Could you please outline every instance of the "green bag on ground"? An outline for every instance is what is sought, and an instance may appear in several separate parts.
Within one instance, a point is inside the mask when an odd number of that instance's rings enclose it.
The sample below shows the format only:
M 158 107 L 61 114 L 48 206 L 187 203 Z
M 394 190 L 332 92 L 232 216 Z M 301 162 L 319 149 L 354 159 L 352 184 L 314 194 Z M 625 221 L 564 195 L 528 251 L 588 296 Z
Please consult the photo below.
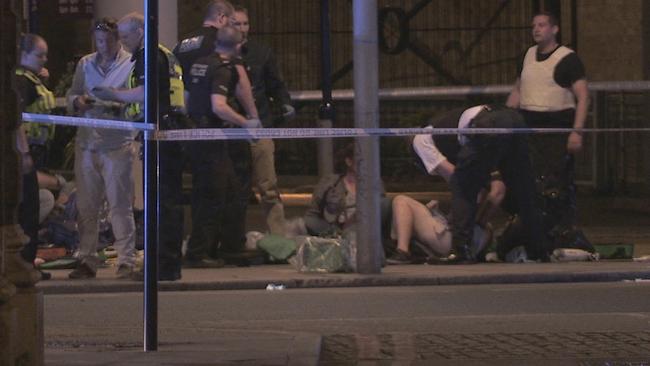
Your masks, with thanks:
M 599 253 L 601 259 L 608 259 L 612 260 L 617 259 L 632 259 L 634 255 L 634 244 L 626 243 L 601 243 L 599 244 L 594 244 L 594 247 L 597 253 Z
M 77 267 L 78 262 L 79 261 L 75 258 L 66 257 L 68 258 L 62 258 L 52 261 L 41 264 L 38 268 L 46 270 L 65 269 L 73 269 Z
M 276 261 L 280 261 L 285 260 L 295 253 L 297 246 L 295 241 L 278 235 L 270 234 L 265 236 L 257 242 L 257 248 L 261 249 L 268 253 L 272 260 Z
M 307 237 L 298 237 L 298 249 L 295 257 L 290 261 L 296 268 L 300 272 L 313 272 L 322 273 L 343 272 L 347 269 L 344 250 L 340 238 L 325 238 L 309 236 Z

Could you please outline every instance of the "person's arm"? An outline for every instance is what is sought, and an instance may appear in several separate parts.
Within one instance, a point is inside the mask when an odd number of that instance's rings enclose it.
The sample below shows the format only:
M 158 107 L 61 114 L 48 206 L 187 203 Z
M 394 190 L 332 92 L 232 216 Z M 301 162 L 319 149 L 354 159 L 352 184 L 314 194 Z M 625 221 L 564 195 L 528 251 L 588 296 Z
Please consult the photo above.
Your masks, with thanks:
M 480 192 L 478 198 L 479 208 L 477 212 L 475 220 L 477 224 L 482 227 L 486 227 L 490 219 L 494 217 L 504 198 L 506 193 L 506 187 L 498 171 L 491 174 L 492 178 L 490 185 L 490 189 L 488 193 Z
M 416 153 L 420 158 L 428 174 L 432 175 L 437 174 L 443 177 L 444 180 L 448 182 L 455 169 L 455 166 L 449 162 L 445 156 L 438 150 L 433 139 L 430 135 L 416 135 L 413 140 L 412 145 Z
M 455 170 L 455 166 L 448 161 L 449 160 L 444 160 L 434 169 L 435 173 L 439 175 L 447 182 L 449 182 L 451 177 L 453 174 Z
M 307 211 L 305 216 L 314 216 L 324 218 L 323 210 L 325 205 L 326 194 L 331 190 L 336 183 L 339 178 L 331 175 L 330 176 L 326 176 L 321 179 L 313 191 L 312 196 L 310 207 Z
M 186 109 L 188 108 L 190 99 L 190 94 L 187 88 L 185 88 L 184 93 L 184 104 Z
M 265 84 L 267 88 L 267 93 L 274 101 L 282 106 L 283 117 L 289 119 L 295 117 L 295 109 L 291 103 L 290 95 L 282 78 L 278 70 L 277 64 L 273 52 L 269 49 L 267 60 L 264 66 L 264 72 Z
M 238 113 L 228 105 L 226 96 L 219 94 L 212 94 L 211 97 L 212 111 L 221 119 L 225 121 L 231 122 L 243 127 L 247 127 L 246 125 L 247 119 L 243 116 Z
M 490 190 L 487 195 L 486 200 L 491 203 L 492 206 L 496 207 L 500 206 L 500 205 L 505 197 L 506 191 L 506 186 L 501 178 L 497 178 L 492 180 L 490 184 Z
M 130 89 L 118 89 L 107 87 L 97 87 L 92 90 L 92 93 L 99 98 L 104 100 L 113 101 L 124 103 L 144 103 L 144 99 L 145 89 L 143 85 Z
M 71 86 L 66 95 L 66 99 L 67 109 L 69 113 L 82 114 L 91 107 L 87 101 L 87 97 L 85 94 L 85 76 L 83 63 L 84 58 L 77 63 Z
M 517 78 L 517 79 L 508 97 L 506 102 L 506 106 L 512 108 L 519 108 L 520 104 L 520 82 L 521 84 L 520 78 Z
M 438 207 L 439 203 L 437 200 L 430 200 L 425 206 L 430 210 Z
M 58 190 L 62 189 L 64 184 L 65 184 L 65 180 L 62 176 L 58 175 L 52 175 L 41 171 L 37 171 L 37 179 L 39 187 L 40 188 L 52 190 Z
M 210 75 L 211 85 L 211 104 L 212 112 L 218 116 L 222 120 L 233 123 L 244 128 L 257 128 L 261 127 L 261 122 L 257 119 L 252 119 L 248 120 L 243 116 L 235 111 L 228 103 L 228 97 L 232 95 L 232 89 L 238 88 L 233 84 L 238 80 L 236 72 L 230 68 L 224 67 L 218 67 L 215 69 L 207 69 Z
M 22 173 L 25 174 L 31 172 L 34 166 L 33 161 L 29 152 L 29 146 L 23 124 L 20 124 L 16 130 L 16 149 L 20 156 L 21 162 Z
M 259 114 L 255 105 L 252 90 L 252 85 L 245 69 L 242 64 L 237 64 L 236 68 L 239 78 L 235 92 L 235 96 L 242 106 L 249 118 L 259 118 Z
M 575 114 L 573 128 L 580 129 L 584 128 L 587 117 L 589 105 L 589 93 L 586 79 L 582 79 L 573 83 L 571 89 L 575 96 L 577 101 Z M 579 152 L 582 148 L 582 133 L 573 131 L 569 136 L 567 144 L 567 150 L 571 153 Z

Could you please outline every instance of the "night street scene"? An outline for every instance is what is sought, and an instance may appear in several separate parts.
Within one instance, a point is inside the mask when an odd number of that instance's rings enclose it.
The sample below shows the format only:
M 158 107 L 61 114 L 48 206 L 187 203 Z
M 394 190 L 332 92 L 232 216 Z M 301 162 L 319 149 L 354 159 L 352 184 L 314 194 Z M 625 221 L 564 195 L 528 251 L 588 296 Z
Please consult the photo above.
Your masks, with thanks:
M 0 366 L 173 365 L 233 365 L 650 366 L 650 0 L 4 0 L 0 2 Z

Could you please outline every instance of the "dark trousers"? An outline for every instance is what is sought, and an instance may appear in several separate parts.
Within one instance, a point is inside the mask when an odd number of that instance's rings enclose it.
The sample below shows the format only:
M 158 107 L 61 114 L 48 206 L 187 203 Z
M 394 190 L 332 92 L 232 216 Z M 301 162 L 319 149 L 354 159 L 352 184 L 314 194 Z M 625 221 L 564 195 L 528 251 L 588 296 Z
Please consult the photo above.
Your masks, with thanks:
M 193 179 L 192 202 L 192 233 L 187 250 L 186 257 L 191 260 L 197 260 L 205 257 L 211 248 L 217 248 L 221 251 L 229 252 L 241 249 L 245 241 L 245 219 L 248 196 L 250 189 L 250 149 L 246 141 L 195 141 L 187 144 L 186 149 L 190 159 Z
M 460 149 L 455 171 L 450 180 L 450 186 L 452 194 L 451 217 L 452 244 L 456 248 L 467 245 L 471 242 L 477 209 L 477 196 L 480 190 L 489 185 L 490 173 L 495 170 L 500 171 L 514 210 L 521 217 L 522 223 L 527 229 L 526 249 L 530 259 L 546 259 L 542 227 L 541 214 L 535 202 L 535 187 L 526 138 L 522 135 L 503 135 L 475 135 Z M 472 128 L 520 128 L 525 127 L 522 116 L 514 110 L 505 109 L 480 113 L 473 121 Z
M 29 242 L 22 248 L 21 255 L 26 262 L 32 263 L 36 257 L 38 243 L 39 217 L 39 209 L 40 205 L 39 198 L 39 190 L 36 171 L 34 168 L 31 172 L 23 175 L 22 188 L 22 199 L 19 206 L 19 223 L 25 234 L 29 237 Z
M 530 154 L 535 178 L 537 182 L 537 193 L 543 196 L 552 191 L 559 209 L 552 213 L 555 223 L 572 226 L 575 222 L 577 208 L 576 203 L 575 166 L 573 155 L 568 153 L 566 148 L 568 135 L 564 134 L 537 134 L 530 137 Z M 552 113 L 521 111 L 527 126 L 534 128 L 561 128 L 572 127 L 574 115 L 574 110 Z M 555 225 L 550 225 L 549 230 Z
M 159 176 L 160 180 L 159 191 L 159 249 L 160 273 L 170 273 L 180 271 L 181 263 L 181 253 L 183 229 L 182 182 L 182 175 L 185 162 L 185 155 L 180 142 L 174 141 L 160 141 L 159 146 Z
M 242 140 L 230 140 L 227 142 L 228 152 L 228 157 L 232 164 L 234 177 L 233 184 L 227 188 L 227 197 L 229 197 L 226 210 L 223 214 L 219 216 L 221 230 L 219 251 L 226 252 L 238 252 L 242 250 L 246 241 L 246 219 L 247 207 L 250 199 L 252 180 L 252 165 L 251 150 L 248 141 Z

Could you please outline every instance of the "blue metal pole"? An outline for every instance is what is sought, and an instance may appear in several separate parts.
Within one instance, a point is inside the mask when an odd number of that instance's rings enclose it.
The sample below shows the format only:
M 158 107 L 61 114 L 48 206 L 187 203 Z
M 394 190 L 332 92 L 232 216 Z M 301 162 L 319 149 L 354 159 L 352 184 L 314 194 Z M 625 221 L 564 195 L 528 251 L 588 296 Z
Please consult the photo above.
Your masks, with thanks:
M 158 347 L 157 331 L 158 327 L 158 311 L 157 272 L 158 252 L 157 248 L 158 238 L 158 155 L 158 142 L 145 135 L 144 146 L 144 204 L 145 208 L 144 219 L 144 243 L 145 247 L 144 280 L 144 352 L 156 351 Z M 158 15 L 158 0 L 146 0 L 145 7 L 145 101 L 145 123 L 158 124 Z M 151 132 L 146 132 L 147 136 Z

